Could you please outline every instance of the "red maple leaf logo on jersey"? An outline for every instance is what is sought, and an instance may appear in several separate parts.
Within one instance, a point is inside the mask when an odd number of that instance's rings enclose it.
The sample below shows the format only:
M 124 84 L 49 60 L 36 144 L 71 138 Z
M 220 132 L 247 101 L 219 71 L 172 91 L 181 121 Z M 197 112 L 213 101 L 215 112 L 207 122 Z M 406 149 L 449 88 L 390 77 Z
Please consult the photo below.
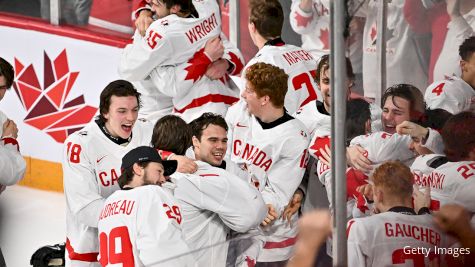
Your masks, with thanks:
M 24 108 L 28 113 L 24 120 L 25 123 L 45 132 L 58 142 L 63 143 L 67 136 L 80 129 L 92 119 L 98 109 L 85 104 L 84 96 L 81 95 L 73 99 L 68 99 L 69 94 L 80 72 L 70 72 L 66 50 L 64 50 L 52 61 L 45 52 L 44 55 L 44 75 L 43 88 L 39 82 L 35 70 L 31 63 L 27 68 L 16 58 L 14 60 L 16 78 L 13 85 L 14 89 Z
M 211 62 L 211 61 L 206 55 L 204 52 L 204 48 L 202 48 L 202 49 L 196 52 L 193 56 L 188 62 L 191 65 L 188 65 L 184 70 L 188 72 L 185 78 L 185 80 L 193 80 L 193 83 L 195 83 L 203 77 L 206 72 L 207 68 Z
M 252 259 L 248 256 L 246 256 L 245 260 L 247 264 L 248 267 L 254 267 L 256 263 L 255 259 Z
M 297 23 L 297 27 L 307 27 L 308 23 L 309 24 L 313 17 L 313 15 L 309 17 L 305 17 L 296 12 L 295 17 Z
M 321 28 L 320 31 L 320 39 L 323 45 L 323 49 L 328 50 L 326 49 L 330 49 L 329 36 L 329 29 L 327 28 Z

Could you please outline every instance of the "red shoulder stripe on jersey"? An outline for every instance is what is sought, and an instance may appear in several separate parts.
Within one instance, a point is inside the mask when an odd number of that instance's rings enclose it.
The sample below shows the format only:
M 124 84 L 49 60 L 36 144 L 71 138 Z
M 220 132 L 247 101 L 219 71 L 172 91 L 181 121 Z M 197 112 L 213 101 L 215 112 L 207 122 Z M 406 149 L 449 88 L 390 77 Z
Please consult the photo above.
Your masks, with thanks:
M 210 103 L 224 103 L 228 105 L 231 105 L 239 100 L 238 98 L 232 96 L 217 94 L 210 94 L 208 95 L 194 99 L 193 101 L 181 109 L 174 108 L 174 111 L 178 113 L 184 113 L 186 110 L 202 106 L 205 104 Z
M 278 242 L 266 242 L 264 246 L 264 249 L 268 249 L 283 248 L 291 246 L 295 244 L 297 239 L 296 237 L 294 237 Z
M 218 176 L 220 175 L 216 174 L 200 174 L 199 176 L 203 177 Z
M 69 255 L 69 257 L 71 260 L 75 260 L 87 262 L 97 262 L 97 258 L 99 254 L 100 253 L 95 252 L 87 253 L 76 253 L 70 243 L 69 239 L 67 237 L 66 244 L 67 245 L 65 245 Z

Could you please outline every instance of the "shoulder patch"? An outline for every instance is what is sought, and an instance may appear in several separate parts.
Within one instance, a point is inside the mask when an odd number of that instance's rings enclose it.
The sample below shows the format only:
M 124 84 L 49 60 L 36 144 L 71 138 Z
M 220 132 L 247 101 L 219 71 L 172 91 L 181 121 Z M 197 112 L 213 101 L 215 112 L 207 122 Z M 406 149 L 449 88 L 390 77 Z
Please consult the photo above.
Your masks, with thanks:
M 448 162 L 448 159 L 446 157 L 442 156 L 438 157 L 436 157 L 431 160 L 428 162 L 427 163 L 429 167 L 436 169 L 441 166 Z
M 78 135 L 83 136 L 87 136 L 88 134 L 88 132 L 84 130 L 81 131 L 80 132 L 79 130 Z

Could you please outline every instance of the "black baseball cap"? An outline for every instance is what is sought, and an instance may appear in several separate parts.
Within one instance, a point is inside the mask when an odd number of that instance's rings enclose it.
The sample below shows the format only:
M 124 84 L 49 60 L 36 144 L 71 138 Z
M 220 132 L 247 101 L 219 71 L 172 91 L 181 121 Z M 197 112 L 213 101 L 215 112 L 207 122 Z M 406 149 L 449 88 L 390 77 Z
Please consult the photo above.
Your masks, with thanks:
M 157 150 L 151 147 L 147 146 L 140 146 L 133 149 L 123 156 L 122 160 L 121 169 L 124 170 L 130 167 L 135 163 L 142 162 L 154 162 L 161 163 L 164 168 L 164 176 L 168 176 L 172 174 L 176 171 L 177 167 L 177 160 L 162 160 Z

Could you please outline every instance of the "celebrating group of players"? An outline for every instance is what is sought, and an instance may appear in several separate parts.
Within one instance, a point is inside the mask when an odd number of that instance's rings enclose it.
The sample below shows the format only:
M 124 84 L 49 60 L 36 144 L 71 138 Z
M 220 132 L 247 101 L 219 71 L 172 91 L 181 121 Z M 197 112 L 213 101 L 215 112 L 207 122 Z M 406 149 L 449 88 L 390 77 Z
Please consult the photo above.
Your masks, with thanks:
M 329 142 L 331 129 L 330 118 L 331 92 L 329 55 L 317 59 L 304 49 L 285 43 L 281 36 L 284 14 L 278 0 L 252 0 L 249 7 L 249 32 L 259 51 L 246 65 L 240 52 L 221 32 L 219 6 L 215 0 L 151 0 L 139 9 L 138 21 L 147 26 L 145 31 L 139 27 L 131 44 L 124 49 L 118 73 L 125 79 L 111 82 L 100 94 L 100 115 L 81 130 L 69 136 L 65 143 L 63 161 L 64 187 L 67 205 L 66 266 L 284 266 L 291 257 L 297 238 L 298 211 L 332 205 Z M 475 37 L 470 37 L 460 47 L 462 77 L 453 77 L 428 87 L 424 96 L 418 88 L 409 84 L 396 84 L 386 90 L 382 99 L 382 109 L 362 99 L 349 99 L 354 76 L 351 62 L 347 59 L 348 95 L 346 128 L 348 139 L 347 157 L 348 213 L 348 234 L 349 262 L 356 266 L 385 266 L 413 261 L 415 266 L 444 258 L 434 253 L 427 257 L 422 254 L 406 253 L 405 246 L 430 248 L 454 246 L 453 242 L 433 223 L 430 214 L 418 215 L 414 208 L 420 213 L 435 211 L 445 204 L 456 203 L 475 212 L 475 199 L 470 192 L 475 189 L 475 84 Z M 422 194 L 417 194 L 413 205 L 413 185 L 421 186 Z M 425 208 L 419 209 L 421 199 L 426 199 Z M 231 76 L 241 75 L 242 79 L 231 80 Z M 234 237 L 231 247 L 226 241 Z

